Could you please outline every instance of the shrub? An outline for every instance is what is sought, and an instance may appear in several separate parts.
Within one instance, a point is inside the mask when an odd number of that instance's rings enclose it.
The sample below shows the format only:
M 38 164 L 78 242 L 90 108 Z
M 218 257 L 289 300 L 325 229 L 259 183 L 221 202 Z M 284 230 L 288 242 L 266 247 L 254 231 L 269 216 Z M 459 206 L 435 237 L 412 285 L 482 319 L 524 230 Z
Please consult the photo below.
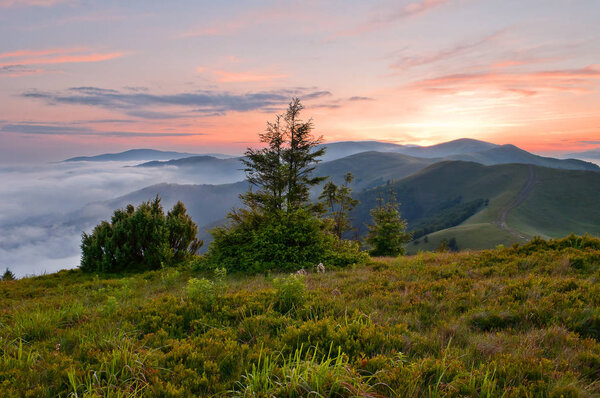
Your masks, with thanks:
M 226 275 L 226 270 L 218 268 L 214 270 L 215 280 L 211 281 L 205 278 L 197 279 L 199 278 L 192 278 L 188 280 L 188 283 L 184 289 L 186 295 L 191 301 L 207 310 L 212 309 L 215 305 L 218 299 L 224 295 L 226 291 L 226 283 L 224 279 Z
M 253 273 L 265 272 L 269 270 L 293 271 L 299 268 L 309 268 L 321 262 L 327 265 L 344 266 L 365 261 L 365 255 L 360 252 L 357 243 L 346 243 L 327 231 L 325 223 L 306 209 L 301 208 L 295 211 L 280 211 L 264 214 L 248 210 L 240 210 L 230 215 L 231 222 L 228 226 L 218 227 L 211 231 L 214 239 L 210 246 L 207 259 L 209 266 L 221 266 L 230 271 L 241 271 Z
M 304 277 L 300 275 L 293 274 L 285 278 L 276 278 L 273 282 L 276 289 L 275 308 L 282 313 L 286 313 L 294 309 L 302 307 L 306 301 L 306 289 Z
M 186 213 L 183 203 L 179 202 L 165 215 L 158 195 L 154 201 L 142 203 L 137 209 L 132 205 L 115 211 L 110 222 L 104 221 L 95 227 L 91 234 L 84 233 L 82 237 L 82 256 L 80 268 L 85 272 L 119 272 L 133 270 L 155 270 L 184 259 L 198 250 L 202 243 L 195 238 L 197 227 Z
M 211 307 L 215 300 L 215 294 L 214 290 L 213 283 L 205 278 L 197 279 L 199 278 L 192 278 L 188 280 L 188 283 L 184 289 L 186 297 L 188 297 L 192 302 L 199 303 L 206 307 Z

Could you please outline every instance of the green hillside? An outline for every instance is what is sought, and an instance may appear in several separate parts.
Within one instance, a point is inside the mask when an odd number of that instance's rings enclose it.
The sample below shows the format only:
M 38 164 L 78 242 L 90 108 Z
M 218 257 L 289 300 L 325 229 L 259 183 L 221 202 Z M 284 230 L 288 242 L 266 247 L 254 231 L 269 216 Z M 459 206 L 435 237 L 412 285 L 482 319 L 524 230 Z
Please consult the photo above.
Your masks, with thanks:
M 270 396 L 405 397 L 590 397 L 600 395 L 600 313 L 598 309 L 600 293 L 600 240 L 572 237 L 556 242 L 535 241 L 520 247 L 461 254 L 430 254 L 401 258 L 378 258 L 363 266 L 317 273 L 309 269 L 308 276 L 248 275 L 212 276 L 195 271 L 194 262 L 178 268 L 133 275 L 87 275 L 75 270 L 14 281 L 0 281 L 0 397 L 180 397 L 199 396 L 266 397 Z
M 314 174 L 322 176 L 331 176 L 331 179 L 337 184 L 343 183 L 344 176 L 347 172 L 351 172 L 355 176 L 352 187 L 356 192 L 367 188 L 372 188 L 385 183 L 391 180 L 399 180 L 419 171 L 435 162 L 433 159 L 420 158 L 389 152 L 372 152 L 364 152 L 339 159 L 323 163 L 317 166 Z
M 600 172 L 561 170 L 518 164 L 488 166 L 467 162 L 440 162 L 394 184 L 393 189 L 401 205 L 402 214 L 409 221 L 409 230 L 417 230 L 427 225 L 442 225 L 439 220 L 448 220 L 449 224 L 428 235 L 428 243 L 420 239 L 419 245 L 411 244 L 406 247 L 410 253 L 420 250 L 435 250 L 443 239 L 457 238 L 459 248 L 464 249 L 490 248 L 500 244 L 522 243 L 534 236 L 559 237 L 570 233 L 600 235 L 600 212 L 597 205 L 600 194 Z M 369 209 L 375 206 L 378 195 L 384 194 L 389 187 L 380 187 L 357 194 L 362 203 L 355 211 L 355 225 L 359 228 L 369 220 Z M 487 205 L 478 207 L 470 206 L 477 211 L 467 217 L 457 217 L 466 214 L 461 210 L 471 203 L 476 205 L 480 199 L 487 200 Z
M 538 156 L 523 150 L 513 145 L 503 145 L 483 151 L 454 155 L 449 157 L 450 159 L 468 161 L 472 161 L 487 165 L 515 163 L 529 164 L 544 167 L 573 170 L 591 170 L 600 172 L 600 167 L 593 163 L 575 159 L 560 159 Z
M 449 161 L 437 163 L 411 176 L 393 184 L 393 191 L 400 202 L 402 215 L 409 221 L 409 230 L 414 226 L 424 223 L 442 213 L 450 214 L 464 204 L 480 200 L 487 200 L 488 205 L 479 210 L 484 214 L 484 222 L 491 222 L 500 216 L 500 210 L 509 204 L 515 194 L 528 180 L 528 165 L 510 165 L 488 166 L 469 162 Z M 376 205 L 377 197 L 381 194 L 385 195 L 390 186 L 384 186 L 360 193 L 356 196 L 362 202 L 355 211 L 354 215 L 357 226 L 369 221 L 369 210 Z

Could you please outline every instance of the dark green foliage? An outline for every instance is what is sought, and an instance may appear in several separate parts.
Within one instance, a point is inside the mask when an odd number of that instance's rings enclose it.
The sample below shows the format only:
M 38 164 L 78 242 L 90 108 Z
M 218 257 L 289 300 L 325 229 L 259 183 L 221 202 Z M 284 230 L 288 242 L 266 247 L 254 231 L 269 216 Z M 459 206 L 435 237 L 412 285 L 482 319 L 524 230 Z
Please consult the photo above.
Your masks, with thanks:
M 404 244 L 411 240 L 411 235 L 406 232 L 407 223 L 401 216 L 399 209 L 399 203 L 395 200 L 394 192 L 390 189 L 386 202 L 380 193 L 377 206 L 371 210 L 372 223 L 367 227 L 369 228 L 366 241 L 372 247 L 370 254 L 374 256 L 396 256 L 400 254 L 404 254 Z
M 307 210 L 301 208 L 294 211 L 275 211 L 265 214 L 250 210 L 241 209 L 230 214 L 230 225 L 215 228 L 210 232 L 214 237 L 207 256 L 208 263 L 215 267 L 223 267 L 230 271 L 241 271 L 253 273 L 264 272 L 268 270 L 285 270 L 292 271 L 313 266 L 321 262 L 327 265 L 344 266 L 365 261 L 365 255 L 360 253 L 357 244 L 341 241 L 326 230 L 327 224 Z
M 345 233 L 356 229 L 352 227 L 350 216 L 352 211 L 360 202 L 352 197 L 352 190 L 350 186 L 354 178 L 352 173 L 347 173 L 344 177 L 344 184 L 338 186 L 330 180 L 324 185 L 322 193 L 318 199 L 324 200 L 328 211 L 328 215 L 332 222 L 333 233 L 341 240 Z
M 11 281 L 16 279 L 14 273 L 8 268 L 7 267 L 1 278 L 1 280 L 6 281 Z
M 184 259 L 191 254 L 195 253 L 202 243 L 196 239 L 197 227 L 186 213 L 183 203 L 179 202 L 165 215 L 158 195 L 155 200 L 143 203 L 136 208 L 131 205 L 115 211 L 110 222 L 104 221 L 95 227 L 92 234 L 84 233 L 82 237 L 82 256 L 80 269 L 85 272 L 118 272 L 136 270 L 149 270 L 158 269 Z
M 487 200 L 482 199 L 478 199 L 464 203 L 461 203 L 460 197 L 457 202 L 453 202 L 450 206 L 446 206 L 442 209 L 436 209 L 433 215 L 424 219 L 417 224 L 411 225 L 413 238 L 416 239 L 433 232 L 452 227 L 458 225 L 479 211 L 486 205 Z

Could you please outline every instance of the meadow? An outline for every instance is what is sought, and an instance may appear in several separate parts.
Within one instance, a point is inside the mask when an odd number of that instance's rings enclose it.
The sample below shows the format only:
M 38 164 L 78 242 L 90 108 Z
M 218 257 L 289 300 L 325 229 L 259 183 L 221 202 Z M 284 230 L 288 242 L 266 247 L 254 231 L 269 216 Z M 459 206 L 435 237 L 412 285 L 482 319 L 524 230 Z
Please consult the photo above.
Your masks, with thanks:
M 138 274 L 95 275 L 73 270 L 0 283 L 0 397 L 151 397 L 227 396 L 240 397 L 383 397 L 591 397 L 600 395 L 600 238 L 570 236 L 560 240 L 534 240 L 526 244 L 481 251 L 453 253 L 425 253 L 395 258 L 372 258 L 365 264 L 342 269 L 326 268 L 324 273 L 307 269 L 305 274 L 226 274 L 223 270 L 205 271 L 200 257 L 178 267 Z

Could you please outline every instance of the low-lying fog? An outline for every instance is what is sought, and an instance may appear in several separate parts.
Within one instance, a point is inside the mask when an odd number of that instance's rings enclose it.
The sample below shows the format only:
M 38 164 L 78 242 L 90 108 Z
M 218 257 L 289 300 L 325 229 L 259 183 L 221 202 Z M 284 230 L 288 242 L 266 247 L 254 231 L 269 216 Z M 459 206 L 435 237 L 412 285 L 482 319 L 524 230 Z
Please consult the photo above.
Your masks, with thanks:
M 63 162 L 58 163 L 23 166 L 0 166 L 0 271 L 4 271 L 7 267 L 19 277 L 77 267 L 80 259 L 80 240 L 83 231 L 89 232 L 101 219 L 108 219 L 114 209 L 108 209 L 102 202 L 154 184 L 163 182 L 185 184 L 216 184 L 236 182 L 243 179 L 243 172 L 205 173 L 195 170 L 173 167 L 130 167 L 142 162 Z

